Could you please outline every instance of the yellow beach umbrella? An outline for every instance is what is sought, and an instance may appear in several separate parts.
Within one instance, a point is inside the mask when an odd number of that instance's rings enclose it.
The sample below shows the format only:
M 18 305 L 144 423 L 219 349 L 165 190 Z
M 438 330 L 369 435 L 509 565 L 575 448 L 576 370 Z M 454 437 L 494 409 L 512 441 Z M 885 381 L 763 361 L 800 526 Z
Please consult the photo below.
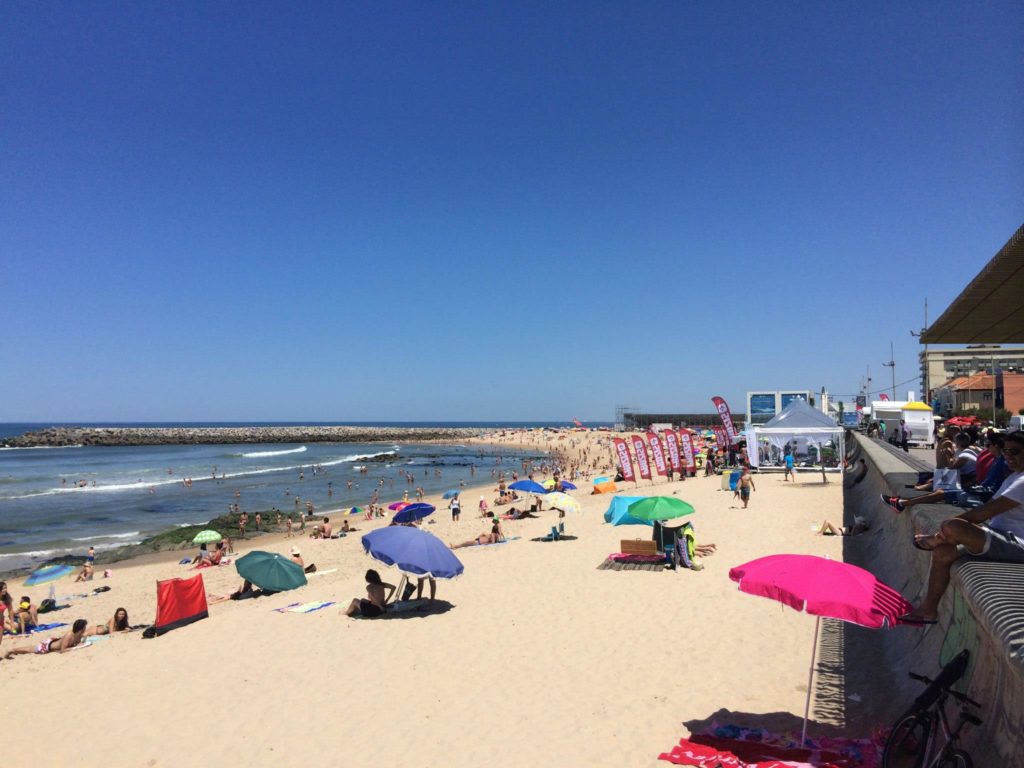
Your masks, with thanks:
M 578 501 L 564 493 L 558 492 L 554 492 L 545 495 L 541 497 L 551 508 L 560 510 L 567 513 L 572 512 L 577 514 L 581 514 L 581 507 Z

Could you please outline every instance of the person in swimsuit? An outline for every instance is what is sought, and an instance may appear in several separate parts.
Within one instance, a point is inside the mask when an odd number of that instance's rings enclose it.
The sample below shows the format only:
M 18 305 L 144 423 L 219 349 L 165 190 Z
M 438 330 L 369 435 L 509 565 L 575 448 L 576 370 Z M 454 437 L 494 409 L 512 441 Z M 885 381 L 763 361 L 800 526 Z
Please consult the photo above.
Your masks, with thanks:
M 14 618 L 13 599 L 8 590 L 6 582 L 0 581 L 0 641 L 5 630 L 15 631 L 14 622 Z
M 114 616 L 107 622 L 106 626 L 111 633 L 116 632 L 126 632 L 130 630 L 130 625 L 128 615 L 126 609 L 122 607 L 116 609 Z
M 745 466 L 742 475 L 738 481 L 737 486 L 737 491 L 743 503 L 743 508 L 746 509 L 750 498 L 750 494 L 752 490 L 756 490 L 754 484 L 749 468 Z
M 496 517 L 490 533 L 484 533 L 473 539 L 457 544 L 450 544 L 450 549 L 455 549 L 472 546 L 498 543 L 505 538 L 501 530 L 500 524 L 500 520 Z
M 387 604 L 396 591 L 396 586 L 383 582 L 377 571 L 371 569 L 366 571 L 365 578 L 367 585 L 367 598 L 361 599 L 353 599 L 344 614 L 351 617 L 357 615 L 367 618 L 373 618 L 383 615 L 386 611 Z
M 844 527 L 836 526 L 826 519 L 817 532 L 820 535 L 833 536 L 831 535 L 846 536 L 854 536 L 868 531 L 870 527 L 862 517 L 856 515 L 853 525 Z
M 88 622 L 84 619 L 78 619 L 73 624 L 72 631 L 59 638 L 49 638 L 35 645 L 11 649 L 4 658 L 9 659 L 16 655 L 25 654 L 46 654 L 54 652 L 62 653 L 79 645 L 85 636 Z

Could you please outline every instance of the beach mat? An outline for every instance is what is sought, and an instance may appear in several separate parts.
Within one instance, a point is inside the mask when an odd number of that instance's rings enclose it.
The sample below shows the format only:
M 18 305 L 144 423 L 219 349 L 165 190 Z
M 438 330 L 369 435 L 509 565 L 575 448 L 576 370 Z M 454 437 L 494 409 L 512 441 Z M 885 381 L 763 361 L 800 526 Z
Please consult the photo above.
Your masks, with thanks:
M 51 623 L 47 624 L 40 624 L 30 629 L 28 633 L 17 634 L 4 631 L 5 636 L 22 637 L 27 637 L 32 634 L 36 633 L 49 631 L 55 629 L 68 626 L 68 623 Z
M 747 733 L 748 738 L 730 738 L 721 733 L 739 733 L 745 731 L 734 726 L 716 728 L 714 733 L 691 735 L 689 739 L 682 739 L 670 752 L 662 753 L 657 758 L 674 764 L 699 768 L 790 768 L 794 766 L 806 766 L 816 768 L 876 768 L 880 763 L 880 746 L 871 739 L 828 738 L 808 741 L 806 747 L 797 747 L 798 741 L 763 731 L 754 731 Z
M 654 572 L 665 570 L 666 563 L 664 557 L 659 556 L 627 555 L 617 553 L 610 556 L 596 568 L 600 570 L 627 571 L 650 571 Z
M 306 603 L 293 603 L 283 607 L 272 609 L 273 611 L 281 613 L 297 613 L 304 614 L 313 612 L 337 604 L 333 601 L 311 601 Z

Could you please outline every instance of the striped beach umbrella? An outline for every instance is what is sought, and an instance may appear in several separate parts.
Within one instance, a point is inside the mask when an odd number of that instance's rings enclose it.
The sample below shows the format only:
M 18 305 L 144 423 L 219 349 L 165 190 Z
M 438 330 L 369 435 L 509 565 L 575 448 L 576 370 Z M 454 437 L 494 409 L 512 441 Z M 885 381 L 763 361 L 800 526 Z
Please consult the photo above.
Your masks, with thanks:
M 55 581 L 69 574 L 75 570 L 74 566 L 66 565 L 49 565 L 38 569 L 31 574 L 25 581 L 25 586 L 35 586 Z
M 224 537 L 214 530 L 208 529 L 198 532 L 193 539 L 193 544 L 207 544 L 221 541 Z

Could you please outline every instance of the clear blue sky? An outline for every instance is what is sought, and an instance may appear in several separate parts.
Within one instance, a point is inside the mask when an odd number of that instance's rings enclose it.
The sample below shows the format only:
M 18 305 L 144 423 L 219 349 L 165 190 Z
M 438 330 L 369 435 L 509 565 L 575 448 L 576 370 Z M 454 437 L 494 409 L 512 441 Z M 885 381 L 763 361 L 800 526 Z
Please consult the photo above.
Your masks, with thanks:
M 878 384 L 893 339 L 899 380 L 916 376 L 918 347 L 907 331 L 921 326 L 926 295 L 936 316 L 1024 220 L 1024 5 L 1017 3 L 598 3 L 7 3 L 0 28 L 0 420 L 611 419 L 619 401 L 657 409 L 709 410 L 711 394 L 725 395 L 739 412 L 747 389 L 794 387 L 854 393 L 868 364 Z

